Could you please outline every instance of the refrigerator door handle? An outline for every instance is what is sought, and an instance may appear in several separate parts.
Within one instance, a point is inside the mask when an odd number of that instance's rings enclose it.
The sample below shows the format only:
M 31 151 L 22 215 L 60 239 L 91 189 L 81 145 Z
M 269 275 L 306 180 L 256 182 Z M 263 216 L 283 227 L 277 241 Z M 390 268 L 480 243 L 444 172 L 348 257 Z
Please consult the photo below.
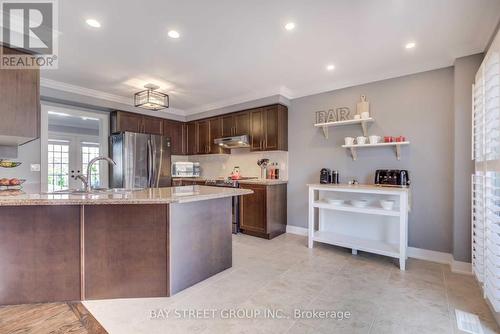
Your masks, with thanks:
M 147 168 L 148 177 L 147 175 L 148 182 L 147 180 L 148 187 L 152 187 L 153 169 L 153 157 L 151 144 L 151 140 L 150 138 L 147 142 L 147 158 L 148 156 L 147 163 L 148 165 Z

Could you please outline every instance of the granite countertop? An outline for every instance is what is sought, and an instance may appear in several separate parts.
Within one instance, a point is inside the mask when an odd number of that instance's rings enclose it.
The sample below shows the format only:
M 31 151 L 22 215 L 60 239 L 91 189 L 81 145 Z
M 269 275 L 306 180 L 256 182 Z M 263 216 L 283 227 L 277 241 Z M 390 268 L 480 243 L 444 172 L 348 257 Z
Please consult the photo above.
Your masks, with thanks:
M 0 206 L 52 205 L 91 205 L 114 204 L 158 204 L 183 203 L 245 195 L 253 193 L 253 191 L 246 189 L 215 187 L 201 186 L 196 185 L 191 186 L 156 188 L 128 192 L 106 193 L 80 194 L 55 194 L 29 193 L 12 196 L 0 196 Z
M 279 179 L 281 180 L 264 179 L 256 178 L 254 179 L 250 179 L 236 180 L 241 184 L 249 184 L 268 185 L 272 185 L 287 184 L 289 180 L 285 180 Z M 207 177 L 195 177 L 191 178 L 181 177 L 172 178 L 175 180 L 188 181 L 193 181 L 202 182 L 208 180 L 223 180 L 228 178 L 220 177 L 213 178 Z

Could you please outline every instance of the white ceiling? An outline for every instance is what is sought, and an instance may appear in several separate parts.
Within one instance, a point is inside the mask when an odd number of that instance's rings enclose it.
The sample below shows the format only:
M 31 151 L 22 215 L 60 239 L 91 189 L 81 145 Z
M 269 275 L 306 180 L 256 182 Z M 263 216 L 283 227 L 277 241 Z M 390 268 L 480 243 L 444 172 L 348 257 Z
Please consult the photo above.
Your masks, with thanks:
M 129 98 L 147 82 L 158 83 L 170 96 L 171 106 L 190 114 L 276 94 L 292 98 L 353 85 L 452 65 L 455 58 L 483 51 L 500 17 L 500 0 L 274 0 L 214 0 L 210 1 L 164 0 L 133 1 L 113 0 L 72 0 L 59 2 L 60 20 L 59 69 L 43 71 L 44 78 Z M 90 17 L 99 20 L 102 25 L 101 29 L 92 29 L 84 23 Z M 169 29 L 176 29 L 182 36 L 175 40 L 166 36 Z M 297 27 L 291 33 L 283 28 L 284 23 L 294 21 Z M 409 52 L 403 46 L 410 41 L 416 41 L 417 47 Z M 330 72 L 324 67 L 330 63 L 335 64 L 335 70 Z

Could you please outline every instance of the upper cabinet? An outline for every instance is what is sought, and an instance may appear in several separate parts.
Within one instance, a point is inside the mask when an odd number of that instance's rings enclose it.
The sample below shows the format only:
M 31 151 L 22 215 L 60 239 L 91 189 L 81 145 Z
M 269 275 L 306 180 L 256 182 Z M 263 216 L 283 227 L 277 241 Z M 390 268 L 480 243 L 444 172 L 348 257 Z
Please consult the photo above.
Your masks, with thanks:
M 184 155 L 188 154 L 187 149 L 188 151 L 187 144 L 187 126 L 185 123 L 176 121 L 168 120 L 163 120 L 163 135 L 171 138 L 171 151 L 172 155 Z
M 287 107 L 280 105 L 273 105 L 256 109 L 250 111 L 250 133 L 251 151 L 265 151 L 280 150 L 284 151 L 288 150 L 288 128 Z
M 138 114 L 131 113 L 120 111 L 114 111 L 111 115 L 111 133 L 129 132 L 144 133 L 159 135 L 163 135 L 163 120 L 160 118 L 146 116 Z
M 193 121 L 187 123 L 120 111 L 114 111 L 111 115 L 111 133 L 117 133 L 125 131 L 163 135 L 171 138 L 172 155 L 180 155 L 213 154 L 229 153 L 231 152 L 213 143 L 216 138 L 249 135 L 252 151 L 287 150 L 287 107 L 280 105 L 273 105 L 264 107 L 232 113 L 215 117 Z
M 246 135 L 250 134 L 250 111 L 245 111 L 243 112 L 239 112 L 221 116 L 222 128 L 221 136 L 226 137 Z
M 23 144 L 39 137 L 40 127 L 40 72 L 38 69 L 16 70 L 0 70 L 0 114 L 2 118 L 0 124 L 0 145 L 16 146 Z

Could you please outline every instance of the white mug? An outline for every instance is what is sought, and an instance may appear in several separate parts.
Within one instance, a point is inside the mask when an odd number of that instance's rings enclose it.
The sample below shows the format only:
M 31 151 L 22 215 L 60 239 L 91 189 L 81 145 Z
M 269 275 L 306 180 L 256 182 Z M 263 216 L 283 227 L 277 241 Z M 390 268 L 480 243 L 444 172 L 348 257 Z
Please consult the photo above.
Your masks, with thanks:
M 353 145 L 354 143 L 354 138 L 350 137 L 346 137 L 344 138 L 345 142 L 345 145 Z
M 372 135 L 373 136 L 369 136 L 369 140 L 370 144 L 376 144 L 380 142 L 381 138 L 380 136 Z
M 361 119 L 361 115 L 357 114 L 355 115 L 354 116 L 354 120 L 360 120 Z
M 368 119 L 370 117 L 369 112 L 362 112 L 361 115 L 361 119 Z
M 360 136 L 356 138 L 356 141 L 358 145 L 361 145 L 366 144 L 367 138 L 362 136 Z

